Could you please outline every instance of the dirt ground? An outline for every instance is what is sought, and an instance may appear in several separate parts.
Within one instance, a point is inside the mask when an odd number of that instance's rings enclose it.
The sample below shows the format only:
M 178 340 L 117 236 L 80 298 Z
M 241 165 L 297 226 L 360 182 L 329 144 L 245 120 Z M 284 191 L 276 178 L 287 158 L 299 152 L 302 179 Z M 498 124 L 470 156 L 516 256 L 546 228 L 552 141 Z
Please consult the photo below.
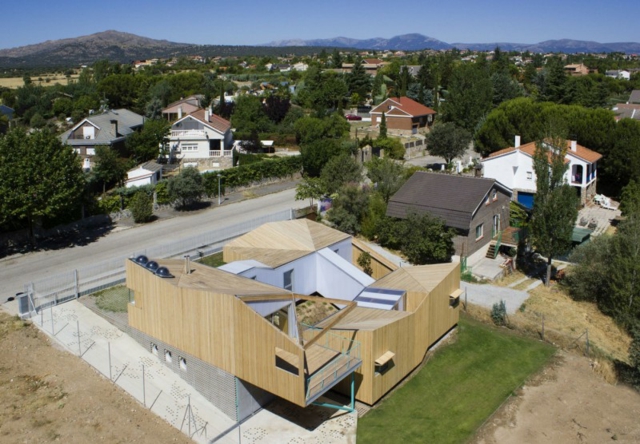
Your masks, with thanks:
M 602 443 L 609 442 L 640 443 L 640 394 L 630 388 L 621 385 L 615 386 L 604 381 L 602 377 L 593 371 L 591 361 L 584 357 L 560 351 L 553 363 L 536 376 L 499 409 L 478 432 L 473 444 L 534 443 Z
M 0 311 L 0 417 L 0 443 L 34 443 L 47 442 L 84 443 L 98 442 L 113 443 L 186 443 L 191 441 L 183 434 L 146 409 L 122 390 L 97 373 L 87 364 L 76 357 L 51 345 L 47 337 L 32 325 Z

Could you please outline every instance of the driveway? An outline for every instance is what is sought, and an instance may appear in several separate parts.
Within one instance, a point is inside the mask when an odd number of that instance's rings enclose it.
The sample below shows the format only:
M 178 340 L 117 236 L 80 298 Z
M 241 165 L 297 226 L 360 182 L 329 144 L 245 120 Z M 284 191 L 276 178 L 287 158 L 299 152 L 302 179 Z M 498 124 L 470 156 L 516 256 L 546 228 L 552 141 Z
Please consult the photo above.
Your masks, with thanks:
M 514 314 L 519 307 L 524 303 L 529 296 L 527 292 L 504 287 L 500 287 L 492 285 L 480 284 L 473 284 L 465 282 L 461 282 L 461 287 L 466 291 L 467 301 L 470 303 L 491 309 L 494 304 L 504 299 L 508 314 Z

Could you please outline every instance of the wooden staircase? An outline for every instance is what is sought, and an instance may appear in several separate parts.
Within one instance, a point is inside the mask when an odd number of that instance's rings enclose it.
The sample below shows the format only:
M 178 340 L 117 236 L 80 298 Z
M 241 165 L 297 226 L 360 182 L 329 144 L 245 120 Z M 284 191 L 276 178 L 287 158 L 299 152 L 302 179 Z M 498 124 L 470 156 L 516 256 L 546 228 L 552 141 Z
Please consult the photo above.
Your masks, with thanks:
M 498 248 L 499 250 L 498 244 L 496 240 L 492 240 L 487 251 L 486 257 L 491 259 L 495 259 L 498 253 Z

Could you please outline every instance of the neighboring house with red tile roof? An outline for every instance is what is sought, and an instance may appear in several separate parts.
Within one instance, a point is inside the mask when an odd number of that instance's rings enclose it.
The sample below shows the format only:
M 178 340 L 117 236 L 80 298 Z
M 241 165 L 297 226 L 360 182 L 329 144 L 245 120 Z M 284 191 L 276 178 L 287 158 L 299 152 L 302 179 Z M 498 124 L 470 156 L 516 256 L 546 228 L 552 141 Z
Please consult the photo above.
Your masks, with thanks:
M 189 114 L 173 123 L 171 128 L 169 140 L 170 144 L 171 156 L 187 161 L 191 160 L 198 164 L 198 167 L 205 169 L 211 168 L 216 169 L 223 169 L 231 166 L 232 158 L 232 147 L 233 143 L 230 122 L 216 115 L 209 109 L 200 109 Z
M 536 147 L 536 141 L 521 145 L 520 136 L 516 136 L 514 146 L 497 151 L 482 160 L 484 177 L 495 179 L 513 190 L 513 199 L 527 207 L 532 209 L 534 196 L 536 192 L 536 178 L 533 166 L 533 159 Z M 564 180 L 574 188 L 583 205 L 596 194 L 597 165 L 602 155 L 590 149 L 580 145 L 575 141 L 566 140 L 566 150 L 565 163 L 569 164 Z
M 370 111 L 371 119 L 371 125 L 374 127 L 379 125 L 383 112 L 385 115 L 387 128 L 390 130 L 398 130 L 404 132 L 417 133 L 418 130 L 429 126 L 433 123 L 436 112 L 429 108 L 407 97 L 391 97 L 386 100 L 374 108 Z
M 170 104 L 162 110 L 163 117 L 170 121 L 178 120 L 191 113 L 201 109 L 200 102 L 204 97 L 203 95 L 193 95 L 186 98 L 182 98 L 179 100 Z

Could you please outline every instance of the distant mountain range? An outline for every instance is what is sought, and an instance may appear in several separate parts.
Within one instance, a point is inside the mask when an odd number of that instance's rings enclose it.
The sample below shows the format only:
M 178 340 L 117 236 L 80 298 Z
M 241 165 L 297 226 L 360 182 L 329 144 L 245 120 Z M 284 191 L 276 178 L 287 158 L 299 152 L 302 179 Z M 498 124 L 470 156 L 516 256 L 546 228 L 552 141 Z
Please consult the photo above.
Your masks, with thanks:
M 350 48 L 368 50 L 400 50 L 411 51 L 427 49 L 439 50 L 456 48 L 483 51 L 494 50 L 497 46 L 506 51 L 528 51 L 541 53 L 554 52 L 570 53 L 587 52 L 593 53 L 612 52 L 640 53 L 640 43 L 632 42 L 604 43 L 566 39 L 560 40 L 550 40 L 534 44 L 528 43 L 512 43 L 506 42 L 484 43 L 447 43 L 437 39 L 419 34 L 413 33 L 393 37 L 389 39 L 381 38 L 363 39 L 361 40 L 343 37 L 338 37 L 330 39 L 302 40 L 283 40 L 269 43 L 265 45 L 278 47 L 287 46 L 304 46 Z
M 165 40 L 156 40 L 127 33 L 110 30 L 86 36 L 50 41 L 32 45 L 0 50 L 0 68 L 66 67 L 89 64 L 101 59 L 107 59 L 124 63 L 141 59 L 179 57 L 189 55 L 200 55 L 205 57 L 222 56 L 243 56 L 247 55 L 268 56 L 287 54 L 304 55 L 319 51 L 321 47 L 369 50 L 403 50 L 408 51 L 428 49 L 438 50 L 455 48 L 477 50 L 491 50 L 498 46 L 505 51 L 558 52 L 568 53 L 585 52 L 599 53 L 608 52 L 640 53 L 640 43 L 633 42 L 611 43 L 571 40 L 550 40 L 534 44 L 501 42 L 497 43 L 448 43 L 416 33 L 397 36 L 390 38 L 355 39 L 344 37 L 329 39 L 303 40 L 283 40 L 255 46 L 205 45 L 172 42 Z

